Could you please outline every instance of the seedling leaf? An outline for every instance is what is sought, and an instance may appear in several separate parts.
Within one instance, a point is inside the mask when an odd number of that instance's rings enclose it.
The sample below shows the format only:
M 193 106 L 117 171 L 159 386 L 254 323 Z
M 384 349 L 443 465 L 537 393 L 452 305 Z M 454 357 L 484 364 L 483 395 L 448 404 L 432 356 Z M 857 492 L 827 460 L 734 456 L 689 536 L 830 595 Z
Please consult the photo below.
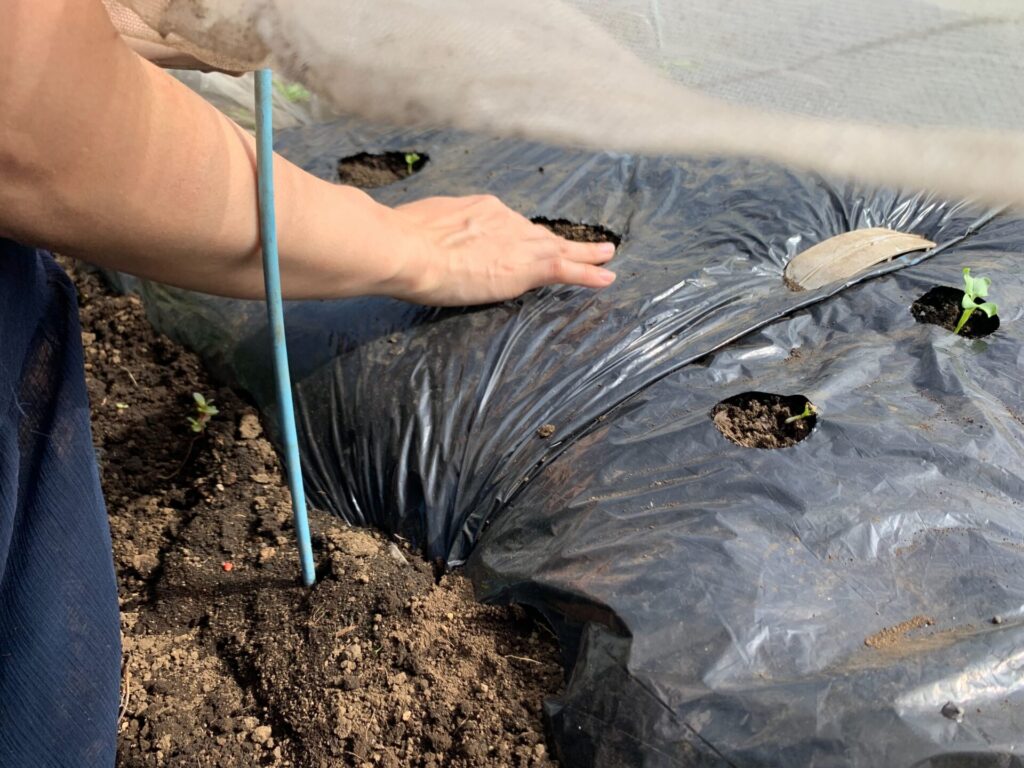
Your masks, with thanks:
M 963 272 L 965 300 L 967 296 L 985 298 L 992 281 L 988 277 L 976 278 L 970 276 L 970 268 L 964 267 Z
M 213 416 L 219 414 L 219 410 L 214 404 L 212 399 L 208 400 L 199 392 L 193 392 L 193 399 L 196 405 L 195 409 L 196 413 L 196 417 L 186 417 L 192 431 L 199 433 L 204 431 L 207 424 Z
M 975 310 L 982 310 L 990 318 L 998 313 L 997 305 L 992 302 L 979 302 L 978 299 L 987 297 L 988 291 L 991 285 L 991 280 L 986 277 L 975 278 L 970 275 L 970 268 L 964 267 L 962 271 L 964 283 L 964 295 L 961 301 L 962 313 L 954 330 L 954 334 L 959 334 Z
M 414 152 L 410 153 L 407 153 L 403 156 L 407 165 L 408 172 L 410 175 L 414 172 L 414 168 L 415 164 L 421 160 L 421 156 Z
M 812 403 L 807 402 L 802 413 L 789 417 L 785 420 L 784 424 L 789 424 L 808 418 L 817 414 L 817 408 Z

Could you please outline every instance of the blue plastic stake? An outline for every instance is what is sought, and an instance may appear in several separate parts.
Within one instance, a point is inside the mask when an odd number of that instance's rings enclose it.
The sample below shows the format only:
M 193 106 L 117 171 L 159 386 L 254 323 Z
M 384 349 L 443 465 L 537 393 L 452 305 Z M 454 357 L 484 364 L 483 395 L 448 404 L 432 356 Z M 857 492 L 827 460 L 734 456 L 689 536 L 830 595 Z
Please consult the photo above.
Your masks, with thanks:
M 300 460 L 286 343 L 279 264 L 275 211 L 273 165 L 272 74 L 270 68 L 255 72 L 257 160 L 259 215 L 267 309 L 272 335 L 277 398 L 289 486 L 292 498 L 295 526 L 304 585 L 311 586 L 315 583 L 315 573 Z

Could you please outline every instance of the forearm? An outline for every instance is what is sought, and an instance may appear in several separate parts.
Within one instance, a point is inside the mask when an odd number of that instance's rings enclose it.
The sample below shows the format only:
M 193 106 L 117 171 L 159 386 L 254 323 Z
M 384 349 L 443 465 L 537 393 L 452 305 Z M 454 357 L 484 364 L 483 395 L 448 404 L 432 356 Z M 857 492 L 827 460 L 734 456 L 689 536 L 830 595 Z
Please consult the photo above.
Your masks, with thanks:
M 0 88 L 7 108 L 0 113 L 0 232 L 26 242 L 47 246 L 101 265 L 188 288 L 243 298 L 263 295 L 258 234 L 254 144 L 250 136 L 178 82 L 132 53 L 114 32 L 99 2 L 71 2 L 47 3 L 29 16 L 29 4 L 16 2 L 13 29 L 5 35 L 6 53 L 0 53 Z M 275 161 L 283 287 L 289 297 L 321 297 L 386 292 L 400 264 L 404 240 L 398 216 L 359 191 L 317 180 L 279 157 Z
M 262 297 L 254 143 L 245 132 L 175 80 L 133 53 L 116 33 L 100 0 L 6 0 L 0 32 L 0 235 L 59 250 L 108 267 L 187 288 L 236 297 Z M 310 298 L 381 294 L 425 304 L 468 305 L 504 300 L 545 284 L 567 283 L 602 289 L 613 282 L 615 274 L 601 266 L 613 257 L 611 244 L 569 243 L 490 197 L 430 198 L 389 210 L 359 191 L 319 180 L 278 157 L 274 163 L 283 290 L 289 298 Z

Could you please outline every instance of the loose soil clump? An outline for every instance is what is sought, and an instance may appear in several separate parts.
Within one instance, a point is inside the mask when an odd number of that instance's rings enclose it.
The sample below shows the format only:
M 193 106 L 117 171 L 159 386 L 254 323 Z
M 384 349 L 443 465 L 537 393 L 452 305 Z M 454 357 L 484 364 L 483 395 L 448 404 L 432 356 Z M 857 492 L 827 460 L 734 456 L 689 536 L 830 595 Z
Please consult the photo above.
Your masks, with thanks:
M 789 447 L 807 438 L 817 422 L 817 416 L 812 415 L 786 424 L 786 419 L 799 415 L 810 402 L 803 396 L 785 396 L 771 393 L 747 392 L 725 399 L 714 406 L 711 413 L 712 421 L 719 432 L 732 442 L 745 447 L 771 449 Z
M 530 220 L 535 224 L 543 226 L 559 236 L 574 242 L 593 243 L 610 242 L 617 246 L 621 243 L 621 236 L 602 226 L 577 223 L 564 219 L 548 219 L 541 216 Z
M 66 262 L 79 289 L 94 434 L 109 511 L 122 614 L 124 664 L 118 766 L 312 767 L 347 766 L 552 766 L 543 734 L 542 702 L 563 686 L 557 646 L 549 631 L 520 609 L 477 604 L 468 581 L 458 575 L 440 575 L 399 540 L 350 528 L 337 519 L 313 510 L 311 518 L 319 582 L 310 590 L 300 587 L 290 501 L 276 453 L 264 437 L 257 413 L 230 390 L 213 385 L 193 356 L 149 327 L 137 297 L 112 295 L 97 277 Z M 192 433 L 186 421 L 195 409 L 192 392 L 200 392 L 220 410 L 202 433 Z
M 961 304 L 964 294 L 963 290 L 945 286 L 939 286 L 931 289 L 912 304 L 911 313 L 917 322 L 938 325 L 951 332 L 955 329 L 963 311 Z M 970 338 L 980 338 L 991 334 L 998 328 L 1000 323 L 998 315 L 989 318 L 984 312 L 975 310 L 958 334 Z
M 417 153 L 418 159 L 410 166 L 406 159 L 406 153 L 394 151 L 376 154 L 364 152 L 340 159 L 337 166 L 339 183 L 366 189 L 381 187 L 404 179 L 420 171 L 429 161 L 429 156 L 423 153 Z
M 887 627 L 865 638 L 864 645 L 879 650 L 895 647 L 905 640 L 906 636 L 914 630 L 934 625 L 934 619 L 919 615 L 891 627 Z

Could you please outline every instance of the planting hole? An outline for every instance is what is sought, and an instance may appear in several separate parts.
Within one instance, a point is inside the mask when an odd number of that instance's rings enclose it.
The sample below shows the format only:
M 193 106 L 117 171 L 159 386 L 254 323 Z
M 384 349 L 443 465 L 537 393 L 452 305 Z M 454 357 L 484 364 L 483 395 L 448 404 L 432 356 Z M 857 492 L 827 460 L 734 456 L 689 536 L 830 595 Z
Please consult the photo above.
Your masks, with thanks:
M 930 290 L 914 302 L 911 307 L 911 313 L 917 322 L 938 325 L 953 332 L 962 314 L 961 302 L 964 296 L 963 290 L 946 286 L 938 286 Z M 982 311 L 976 309 L 958 334 L 970 338 L 979 338 L 991 334 L 998 328 L 1000 323 L 998 315 L 990 318 Z
M 542 217 L 537 217 L 530 220 L 535 224 L 543 226 L 559 236 L 574 242 L 590 243 L 611 242 L 617 246 L 621 243 L 621 236 L 602 226 L 577 223 L 564 219 L 549 219 Z
M 711 417 L 715 426 L 729 441 L 745 447 L 773 449 L 792 446 L 808 437 L 818 420 L 815 412 L 798 418 L 814 407 L 808 399 L 800 395 L 790 396 L 759 392 L 746 392 L 721 401 L 711 410 Z
M 380 187 L 402 180 L 421 170 L 429 161 L 429 157 L 426 153 L 412 151 L 406 152 L 394 151 L 376 154 L 364 152 L 343 158 L 338 163 L 338 175 L 340 183 L 366 189 Z

